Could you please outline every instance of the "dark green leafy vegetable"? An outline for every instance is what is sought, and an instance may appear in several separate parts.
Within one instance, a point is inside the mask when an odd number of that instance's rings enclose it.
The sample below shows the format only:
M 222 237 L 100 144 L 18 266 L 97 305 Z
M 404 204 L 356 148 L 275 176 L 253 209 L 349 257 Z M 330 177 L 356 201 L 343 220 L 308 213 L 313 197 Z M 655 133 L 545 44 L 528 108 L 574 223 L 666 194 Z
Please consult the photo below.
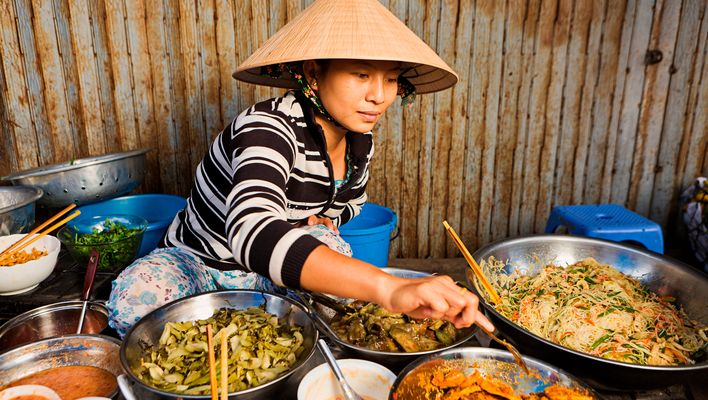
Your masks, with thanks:
M 91 251 L 94 247 L 99 253 L 99 259 L 98 270 L 107 270 L 125 266 L 132 262 L 141 243 L 142 237 L 142 229 L 131 229 L 120 223 L 107 218 L 103 225 L 103 229 L 94 228 L 92 233 L 88 234 L 74 233 L 73 238 L 73 245 L 68 249 L 75 258 L 88 261 Z

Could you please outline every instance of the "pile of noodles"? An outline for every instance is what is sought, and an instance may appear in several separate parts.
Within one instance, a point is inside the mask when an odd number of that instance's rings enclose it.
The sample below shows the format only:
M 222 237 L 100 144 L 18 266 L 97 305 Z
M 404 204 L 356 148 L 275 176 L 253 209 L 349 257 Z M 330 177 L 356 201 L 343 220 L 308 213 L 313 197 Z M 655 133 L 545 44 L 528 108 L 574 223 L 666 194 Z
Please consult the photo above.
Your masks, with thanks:
M 674 298 L 661 297 L 645 288 L 639 281 L 623 274 L 609 265 L 604 265 L 591 258 L 580 261 L 564 268 L 550 264 L 542 268 L 535 275 L 503 274 L 504 263 L 491 258 L 482 263 L 492 284 L 503 300 L 494 307 L 504 316 L 535 334 L 568 348 L 609 359 L 644 365 L 669 365 L 692 364 L 694 358 L 704 351 L 708 340 L 708 328 L 691 319 L 680 309 L 674 306 Z

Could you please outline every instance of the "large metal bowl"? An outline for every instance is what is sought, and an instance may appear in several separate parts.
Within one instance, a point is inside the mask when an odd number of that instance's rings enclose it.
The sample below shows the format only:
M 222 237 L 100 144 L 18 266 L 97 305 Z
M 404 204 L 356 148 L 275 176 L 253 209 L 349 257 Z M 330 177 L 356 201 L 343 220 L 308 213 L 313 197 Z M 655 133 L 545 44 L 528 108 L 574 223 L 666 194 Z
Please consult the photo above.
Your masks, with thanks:
M 68 366 L 91 366 L 101 368 L 117 376 L 124 372 L 119 361 L 119 352 L 120 342 L 116 339 L 107 336 L 97 335 L 66 335 L 60 337 L 50 338 L 22 345 L 0 354 L 0 387 L 4 387 L 12 382 L 38 372 L 52 368 Z M 110 396 L 114 398 L 117 394 L 117 390 Z
M 32 342 L 43 339 L 76 333 L 83 303 L 82 301 L 68 301 L 51 304 L 36 308 L 16 316 L 0 326 L 0 352 L 22 344 Z M 103 331 L 108 325 L 108 311 L 102 303 L 89 301 L 82 331 L 83 334 L 97 334 Z
M 589 238 L 563 235 L 539 235 L 498 241 L 477 250 L 472 256 L 479 262 L 493 256 L 499 260 L 506 261 L 505 273 L 519 272 L 531 273 L 529 265 L 545 265 L 551 262 L 561 266 L 574 263 L 588 257 L 613 266 L 625 274 L 634 277 L 651 290 L 661 295 L 674 296 L 690 317 L 708 326 L 708 277 L 700 271 L 675 260 L 647 251 L 613 242 Z M 467 270 L 467 280 L 480 296 L 482 305 L 496 327 L 519 348 L 522 353 L 534 356 L 559 366 L 586 380 L 597 388 L 615 390 L 637 390 L 658 388 L 705 378 L 708 373 L 708 361 L 705 357 L 693 365 L 673 366 L 650 366 L 627 363 L 597 357 L 561 346 L 534 334 L 507 319 L 494 309 L 471 272 Z M 532 263 L 531 256 L 538 257 L 538 261 Z
M 77 159 L 72 161 L 40 167 L 18 172 L 0 179 L 9 181 L 14 185 L 27 185 L 40 187 L 44 191 L 44 195 L 37 202 L 40 206 L 53 208 L 58 207 L 63 207 L 71 203 L 84 204 L 112 198 L 131 192 L 142 182 L 145 171 L 145 154 L 151 149 L 142 149 L 133 151 L 115 153 L 94 157 Z
M 35 221 L 35 202 L 42 197 L 43 192 L 40 188 L 28 186 L 9 186 L 5 187 L 0 187 L 0 236 L 29 232 Z
M 414 352 L 390 352 L 374 350 L 354 345 L 343 340 L 330 328 L 331 321 L 337 314 L 334 308 L 328 306 L 322 302 L 316 301 L 316 297 L 308 300 L 304 298 L 311 316 L 316 322 L 321 331 L 341 349 L 344 353 L 343 357 L 361 358 L 381 364 L 391 369 L 396 372 L 418 357 L 425 356 L 443 351 L 460 345 L 468 340 L 475 334 L 477 330 L 476 326 L 465 328 L 460 331 L 460 336 L 457 341 L 450 345 L 439 349 L 433 350 Z M 408 278 L 418 278 L 431 276 L 431 274 L 418 271 L 396 268 L 381 268 L 383 271 L 396 276 Z M 353 301 L 350 299 L 338 299 L 344 302 Z
M 391 389 L 389 399 L 406 400 L 424 400 L 429 398 L 423 385 L 428 383 L 432 373 L 441 368 L 445 371 L 449 368 L 461 369 L 468 376 L 478 370 L 482 375 L 499 379 L 511 386 L 515 393 L 524 394 L 543 391 L 547 387 L 555 384 L 574 389 L 580 389 L 596 397 L 598 396 L 593 390 L 570 374 L 553 366 L 532 357 L 524 356 L 523 359 L 532 374 L 526 374 L 515 362 L 513 355 L 507 351 L 495 349 L 478 347 L 460 347 L 418 359 L 407 366 L 398 376 Z
M 143 382 L 133 372 L 140 364 L 140 360 L 144 355 L 144 349 L 158 342 L 166 322 L 189 321 L 209 318 L 217 309 L 224 308 L 243 309 L 265 305 L 265 311 L 285 319 L 289 324 L 301 326 L 304 339 L 304 351 L 294 366 L 287 372 L 272 381 L 253 388 L 229 394 L 230 399 L 259 399 L 278 398 L 289 378 L 300 379 L 307 373 L 302 367 L 315 352 L 315 344 L 319 336 L 315 326 L 300 303 L 280 295 L 250 290 L 228 290 L 195 295 L 171 302 L 146 315 L 126 334 L 120 349 L 120 360 L 129 377 L 134 383 L 133 389 L 140 399 L 164 398 L 169 399 L 210 399 L 211 395 L 184 395 L 162 391 Z

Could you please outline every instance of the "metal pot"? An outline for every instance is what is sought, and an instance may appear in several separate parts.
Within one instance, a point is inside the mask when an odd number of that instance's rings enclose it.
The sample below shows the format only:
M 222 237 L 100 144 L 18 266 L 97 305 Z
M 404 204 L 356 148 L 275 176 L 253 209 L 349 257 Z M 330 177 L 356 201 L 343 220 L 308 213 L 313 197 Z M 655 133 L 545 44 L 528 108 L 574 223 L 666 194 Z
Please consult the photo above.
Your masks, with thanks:
M 144 349 L 158 342 L 166 322 L 191 321 L 208 318 L 217 310 L 221 308 L 243 309 L 265 305 L 265 311 L 275 315 L 279 318 L 285 318 L 289 324 L 301 325 L 304 339 L 304 350 L 300 358 L 291 369 L 274 380 L 253 388 L 228 394 L 230 399 L 260 399 L 279 398 L 285 388 L 288 380 L 295 379 L 300 380 L 307 372 L 303 367 L 315 352 L 315 344 L 319 336 L 315 326 L 300 303 L 280 295 L 251 290 L 228 290 L 194 295 L 168 303 L 145 316 L 126 334 L 120 349 L 120 359 L 127 375 L 134 384 L 132 388 L 138 399 L 210 399 L 211 395 L 184 395 L 162 391 L 143 382 L 134 374 L 133 369 L 138 367 L 144 354 Z
M 133 151 L 109 154 L 101 156 L 77 159 L 70 162 L 60 163 L 22 171 L 0 178 L 11 181 L 13 185 L 26 185 L 37 186 L 44 190 L 44 196 L 37 202 L 42 207 L 63 207 L 71 203 L 84 204 L 112 198 L 131 192 L 142 182 L 145 171 L 145 154 L 151 149 L 142 149 Z
M 42 197 L 43 192 L 40 188 L 28 186 L 10 186 L 6 187 L 0 187 L 0 236 L 22 233 L 27 233 L 34 224 L 35 220 L 35 202 Z
M 391 389 L 389 399 L 423 400 L 429 398 L 424 385 L 428 385 L 430 374 L 436 370 L 461 369 L 468 375 L 476 370 L 485 376 L 490 376 L 509 384 L 516 393 L 526 394 L 543 391 L 545 387 L 556 384 L 573 389 L 581 389 L 597 398 L 597 394 L 590 388 L 573 376 L 566 372 L 534 358 L 525 356 L 523 358 L 532 374 L 527 374 L 516 364 L 512 354 L 506 351 L 496 349 L 477 347 L 459 347 L 421 358 L 410 364 L 399 374 Z
M 439 349 L 433 350 L 414 352 L 390 352 L 374 350 L 357 346 L 340 339 L 338 335 L 330 328 L 330 324 L 336 313 L 335 309 L 312 297 L 308 298 L 307 294 L 303 294 L 303 302 L 307 305 L 311 318 L 316 321 L 319 329 L 341 349 L 344 353 L 343 357 L 363 358 L 383 365 L 391 369 L 395 372 L 399 370 L 418 357 L 425 356 L 443 351 L 460 345 L 470 339 L 478 331 L 476 326 L 461 329 L 460 336 L 457 341 L 450 345 Z M 395 276 L 410 278 L 418 278 L 431 276 L 431 274 L 418 271 L 396 268 L 381 268 L 381 270 Z
M 53 337 L 76 333 L 83 303 L 79 301 L 69 301 L 46 305 L 23 313 L 9 320 L 0 327 L 0 352 L 22 344 Z M 108 311 L 102 303 L 90 302 L 85 319 L 82 333 L 95 334 L 102 332 L 107 327 Z
M 539 259 L 533 265 L 545 265 L 552 262 L 557 265 L 571 264 L 589 257 L 613 266 L 625 274 L 634 277 L 651 290 L 664 295 L 673 296 L 691 318 L 708 326 L 708 277 L 694 268 L 672 259 L 618 243 L 589 238 L 561 235 L 538 235 L 498 241 L 477 250 L 472 257 L 479 261 L 487 259 L 491 256 L 507 262 L 505 273 L 511 273 L 517 270 L 525 272 L 533 255 Z M 598 388 L 613 390 L 641 390 L 657 388 L 704 379 L 708 371 L 708 358 L 705 356 L 695 364 L 678 366 L 653 366 L 632 364 L 597 357 L 561 346 L 534 334 L 509 320 L 498 312 L 484 295 L 480 295 L 480 301 L 494 324 L 523 353 L 537 357 L 567 370 Z M 479 286 L 471 271 L 467 271 L 467 280 L 477 293 L 485 293 Z
M 117 339 L 100 335 L 69 335 L 60 337 L 46 339 L 17 347 L 0 355 L 0 387 L 7 385 L 12 382 L 38 372 L 52 368 L 67 366 L 94 366 L 105 370 L 117 376 L 123 373 L 119 358 L 120 343 Z M 117 390 L 110 396 L 115 398 L 118 392 Z

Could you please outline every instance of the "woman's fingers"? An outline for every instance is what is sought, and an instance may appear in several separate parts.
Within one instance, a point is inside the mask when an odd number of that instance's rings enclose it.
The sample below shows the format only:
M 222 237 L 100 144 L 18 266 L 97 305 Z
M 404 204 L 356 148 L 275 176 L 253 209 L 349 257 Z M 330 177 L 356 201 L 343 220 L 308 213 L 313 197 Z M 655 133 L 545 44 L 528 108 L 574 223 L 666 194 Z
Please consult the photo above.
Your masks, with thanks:
M 307 225 L 309 226 L 320 225 L 318 224 L 324 225 L 336 233 L 338 233 L 338 229 L 337 228 L 331 219 L 327 217 L 319 217 L 315 215 L 313 215 L 307 218 Z
M 391 293 L 391 300 L 390 304 L 396 312 L 403 312 L 415 318 L 429 318 L 450 320 L 458 328 L 470 326 L 476 321 L 489 330 L 494 330 L 494 327 L 487 318 L 478 311 L 479 300 L 475 295 L 464 288 L 456 285 L 452 279 L 446 276 L 439 276 L 423 279 L 407 279 L 402 281 L 399 289 Z

